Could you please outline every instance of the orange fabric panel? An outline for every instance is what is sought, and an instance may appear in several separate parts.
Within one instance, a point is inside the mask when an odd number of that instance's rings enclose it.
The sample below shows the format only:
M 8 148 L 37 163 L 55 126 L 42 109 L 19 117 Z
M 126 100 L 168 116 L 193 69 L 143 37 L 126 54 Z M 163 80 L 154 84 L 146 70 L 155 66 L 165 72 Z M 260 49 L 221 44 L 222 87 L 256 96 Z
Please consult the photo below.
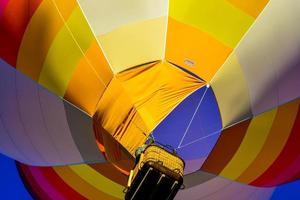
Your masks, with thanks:
M 242 10 L 248 14 L 254 17 L 255 18 L 257 17 L 269 1 L 270 0 L 226 0 L 238 8 Z
M 98 172 L 109 179 L 110 179 L 115 182 L 121 185 L 126 186 L 127 184 L 127 179 L 128 179 L 127 175 L 125 175 L 121 173 L 110 163 L 102 163 L 100 164 L 90 164 L 89 166 L 91 167 Z
M 231 52 L 233 50 L 229 47 L 228 47 L 214 38 L 208 34 L 192 26 L 188 25 L 182 23 L 177 21 L 171 17 L 169 17 L 168 31 L 167 36 L 167 40 L 166 59 L 171 62 L 181 66 L 197 75 L 207 81 L 211 80 L 213 76 Z M 194 65 L 192 67 L 186 63 L 186 59 L 192 61 Z
M 79 107 L 90 115 L 92 116 L 95 112 L 97 104 L 106 88 L 113 76 L 113 74 L 96 40 L 94 40 L 88 50 L 85 52 L 85 56 L 81 58 L 72 77 L 70 81 L 66 92 L 64 98 Z

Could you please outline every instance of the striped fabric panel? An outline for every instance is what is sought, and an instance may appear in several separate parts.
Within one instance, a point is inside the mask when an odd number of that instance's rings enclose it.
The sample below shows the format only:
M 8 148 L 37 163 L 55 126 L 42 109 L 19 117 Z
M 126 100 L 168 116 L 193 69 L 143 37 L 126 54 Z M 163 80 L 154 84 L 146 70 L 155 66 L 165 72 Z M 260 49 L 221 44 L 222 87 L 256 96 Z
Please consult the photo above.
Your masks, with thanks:
M 34 13 L 34 12 L 38 7 L 41 1 L 42 0 L 29 0 L 31 1 L 25 0 L 5 0 L 0 2 L 0 45 L 1 43 L 0 52 L 0 58 L 4 59 L 8 63 L 12 66 L 16 67 L 16 63 L 18 54 L 18 50 L 22 41 L 22 37 L 29 22 L 31 17 Z
M 95 166 L 83 165 L 78 165 L 52 168 L 48 167 L 34 167 L 21 164 L 18 164 L 19 170 L 23 175 L 23 180 L 30 189 L 32 193 L 39 198 L 44 199 L 44 195 L 48 199 L 105 199 L 110 200 L 123 199 L 123 186 L 113 180 L 106 177 L 107 176 L 113 177 L 107 174 L 115 173 L 121 176 L 120 172 L 117 172 L 112 165 L 103 164 L 109 170 L 103 171 L 102 163 Z M 95 170 L 96 167 L 99 171 Z M 70 198 L 75 197 L 77 198 Z
M 128 176 L 121 173 L 120 172 L 117 168 L 113 167 L 114 166 L 110 163 L 104 163 L 102 164 L 90 164 L 89 166 L 102 175 L 118 184 L 123 186 L 127 185 L 127 180 Z
M 68 84 L 67 89 L 64 95 L 64 98 L 88 113 L 91 117 L 93 115 L 96 109 L 96 106 L 104 91 L 112 78 L 113 74 L 96 40 L 94 39 L 91 45 L 87 50 L 84 57 L 81 58 L 76 67 Z
M 247 120 L 227 129 L 225 129 L 222 133 L 215 146 L 209 155 L 207 159 L 201 168 L 204 171 L 214 174 L 219 174 L 232 158 L 235 153 L 239 147 L 245 135 L 251 120 Z M 226 149 L 226 151 L 223 150 Z
M 179 1 L 181 0 L 170 0 L 169 11 L 169 16 L 183 23 L 191 25 L 203 31 L 208 33 L 216 39 L 227 46 L 234 48 L 240 39 L 254 21 L 256 19 L 236 7 L 232 6 L 228 1 L 224 0 L 215 1 L 195 0 Z
M 300 168 L 297 162 L 299 151 L 297 147 L 297 136 L 296 132 L 299 125 L 299 106 L 300 100 L 299 99 L 289 103 L 255 117 L 251 120 L 248 120 L 224 130 L 212 152 L 209 157 L 205 162 L 201 169 L 205 171 L 238 181 L 259 186 L 271 186 L 290 181 L 300 172 Z
M 299 106 L 300 102 L 298 99 L 298 112 L 296 117 L 289 137 L 283 149 L 277 158 L 267 170 L 259 177 L 254 181 L 251 184 L 255 185 L 270 186 L 276 185 L 284 183 L 288 181 L 294 180 L 295 176 L 299 174 L 300 170 L 299 156 L 300 154 L 299 144 L 300 118 L 300 108 Z
M 80 174 L 76 174 L 73 170 L 68 167 L 64 167 L 62 168 L 56 168 L 55 170 L 58 175 L 72 188 L 78 192 L 87 199 L 96 199 L 101 198 L 103 199 L 114 200 L 119 198 L 115 198 L 109 194 L 102 190 L 100 190 L 87 182 L 82 178 Z
M 45 167 L 32 167 L 20 164 L 18 164 L 19 170 L 23 176 L 23 180 L 32 193 L 38 198 L 47 199 L 52 199 L 62 197 L 66 199 L 123 199 L 122 191 L 124 186 L 123 184 L 119 185 L 114 178 L 110 174 L 114 173 L 117 175 L 122 176 L 111 164 L 79 165 L 72 167 L 57 167 L 53 168 Z M 199 172 L 185 176 L 186 187 L 184 190 L 180 190 L 175 199 L 181 200 L 186 199 L 196 200 L 200 198 L 205 199 L 232 199 L 243 200 L 252 197 L 259 200 L 263 200 L 267 199 L 272 195 L 274 188 L 259 188 L 235 182 L 211 175 L 204 172 Z M 110 176 L 110 180 L 106 178 Z M 124 175 L 123 179 L 127 179 Z M 96 179 L 96 183 L 92 181 Z M 96 167 L 98 170 L 94 171 Z
M 29 172 L 33 175 L 36 182 L 47 195 L 51 199 L 63 200 L 64 198 L 62 194 L 58 191 L 54 185 L 51 185 L 42 173 L 43 172 L 37 169 L 39 168 L 35 168 L 31 167 L 33 168 L 29 168 Z
M 51 199 L 47 193 L 43 188 L 35 179 L 35 177 L 31 174 L 29 170 L 25 171 L 26 167 L 26 166 L 19 165 L 19 172 L 22 179 L 23 179 L 24 185 L 28 190 L 32 196 L 33 198 L 37 199 L 39 198 L 47 200 L 51 200 Z
M 64 25 L 60 30 L 56 36 L 48 52 L 41 71 L 39 78 L 39 83 L 53 92 L 59 96 L 63 96 L 66 91 L 68 83 L 70 80 L 78 62 L 88 48 L 91 44 L 94 38 L 92 33 L 88 26 L 80 9 L 78 6 L 76 6 L 67 20 L 63 19 Z
M 76 165 L 78 166 L 70 166 L 69 169 L 74 173 L 78 175 L 84 181 L 91 185 L 96 189 L 99 191 L 101 191 L 106 194 L 115 198 L 122 198 L 124 194 L 123 191 L 124 187 L 120 185 L 109 179 L 108 179 L 101 174 L 94 170 L 94 169 L 87 165 L 81 165 L 83 166 Z
M 74 190 L 59 177 L 55 172 L 53 168 L 47 167 L 40 168 L 36 167 L 32 167 L 18 163 L 17 164 L 18 168 L 24 183 L 33 197 L 36 199 L 53 199 L 54 196 L 59 196 L 61 199 L 62 195 L 64 199 L 87 199 Z M 53 190 L 49 192 L 49 186 Z M 45 180 L 41 183 L 41 179 Z
M 191 0 L 185 1 L 171 0 L 169 8 L 169 20 L 167 38 L 166 55 L 166 59 L 195 73 L 206 81 L 209 81 L 220 67 L 230 53 L 240 40 L 244 34 L 255 20 L 256 17 L 266 5 L 267 1 L 264 1 L 255 6 L 253 0 L 241 1 L 243 0 L 230 2 L 225 0 L 217 1 Z M 210 39 L 203 38 L 203 33 L 209 36 Z M 178 38 L 180 38 L 180 42 L 178 42 Z M 205 59 L 207 63 L 203 63 Z M 253 17 L 253 12 L 256 13 Z
M 0 146 L 1 152 L 20 161 L 33 165 L 57 165 L 86 162 L 102 162 L 105 160 L 99 151 L 96 144 L 92 127 L 93 123 L 91 118 L 73 106 L 59 98 L 51 94 L 35 82 L 31 80 L 8 65 L 1 61 L 0 66 L 0 74 L 1 82 L 0 91 L 1 95 L 0 108 L 0 127 L 2 131 L 0 133 L 1 140 L 7 141 Z
M 292 129 L 295 122 L 295 119 L 297 115 L 299 105 L 299 101 L 294 101 L 278 108 L 276 116 L 271 127 L 270 132 L 264 145 L 260 152 L 256 157 L 254 161 L 249 166 L 241 175 L 238 179 L 238 181 L 249 183 L 256 179 L 258 177 L 265 171 L 266 171 L 279 155 L 283 149 L 288 139 Z
M 65 183 L 63 179 L 59 176 L 58 175 L 53 168 L 48 167 L 44 167 L 44 168 L 35 168 L 34 169 L 32 174 L 35 175 L 36 173 L 36 172 L 40 171 L 41 177 L 42 175 L 47 183 L 57 190 L 57 194 L 58 193 L 66 199 L 86 199 L 76 191 L 71 188 L 70 186 Z
M 230 161 L 223 169 L 220 174 L 220 176 L 229 177 L 234 180 L 238 178 L 245 169 L 253 162 L 265 143 L 268 135 L 272 126 L 274 119 L 277 113 L 276 109 L 273 110 L 262 115 L 256 117 L 252 119 L 250 123 L 244 138 L 239 147 Z
M 37 9 L 32 11 L 32 17 L 25 26 L 22 37 L 22 41 L 19 49 L 16 64 L 17 69 L 42 85 L 55 94 L 67 100 L 86 112 L 91 116 L 94 114 L 97 103 L 113 75 L 111 70 L 96 39 L 91 30 L 76 0 L 65 1 L 49 0 L 43 0 Z M 24 0 L 28 5 L 33 1 Z M 6 27 L 2 31 L 10 31 Z M 7 16 L 10 21 L 13 16 Z
M 40 6 L 36 11 L 32 17 L 26 29 L 26 32 L 24 33 L 21 46 L 19 50 L 17 64 L 17 69 L 28 76 L 37 81 L 48 53 L 49 49 L 60 30 L 64 27 L 64 22 L 61 18 L 61 14 L 65 19 L 68 19 L 76 6 L 76 2 L 72 0 L 70 1 L 65 1 L 43 0 Z M 60 13 L 56 12 L 59 8 Z

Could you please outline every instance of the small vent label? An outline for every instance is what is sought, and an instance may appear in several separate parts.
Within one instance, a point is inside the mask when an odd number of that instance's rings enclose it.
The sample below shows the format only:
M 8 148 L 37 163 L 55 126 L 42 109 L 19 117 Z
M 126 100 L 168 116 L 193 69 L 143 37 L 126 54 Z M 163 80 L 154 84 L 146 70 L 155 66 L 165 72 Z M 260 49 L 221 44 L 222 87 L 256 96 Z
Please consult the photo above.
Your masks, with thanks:
M 189 59 L 185 59 L 184 61 L 184 65 L 185 64 L 189 66 L 195 66 L 195 62 L 193 60 Z

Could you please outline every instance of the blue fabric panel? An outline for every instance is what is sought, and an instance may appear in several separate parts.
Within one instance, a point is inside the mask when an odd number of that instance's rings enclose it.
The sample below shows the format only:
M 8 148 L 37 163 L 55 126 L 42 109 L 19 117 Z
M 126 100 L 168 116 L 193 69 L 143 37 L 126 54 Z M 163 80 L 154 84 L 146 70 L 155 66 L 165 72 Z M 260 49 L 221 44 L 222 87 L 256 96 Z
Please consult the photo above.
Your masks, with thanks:
M 210 152 L 215 144 L 220 134 L 222 126 L 221 119 L 217 103 L 212 90 L 210 87 L 202 87 L 190 95 L 173 110 L 157 127 L 153 132 L 153 135 L 156 141 L 165 145 L 169 145 L 176 149 L 178 154 L 185 160 L 192 160 L 206 157 Z
M 211 88 L 208 88 L 205 93 L 204 95 L 198 104 L 198 108 L 195 112 L 194 118 L 188 130 L 187 131 L 181 146 L 188 144 L 199 139 L 207 137 L 220 131 L 222 128 L 221 120 L 219 111 L 217 103 Z
M 153 135 L 155 139 L 156 140 L 163 144 L 171 145 L 172 147 L 177 148 L 189 123 L 191 119 L 199 101 L 202 97 L 205 91 L 205 87 L 202 87 L 189 96 L 174 109 L 153 131 Z

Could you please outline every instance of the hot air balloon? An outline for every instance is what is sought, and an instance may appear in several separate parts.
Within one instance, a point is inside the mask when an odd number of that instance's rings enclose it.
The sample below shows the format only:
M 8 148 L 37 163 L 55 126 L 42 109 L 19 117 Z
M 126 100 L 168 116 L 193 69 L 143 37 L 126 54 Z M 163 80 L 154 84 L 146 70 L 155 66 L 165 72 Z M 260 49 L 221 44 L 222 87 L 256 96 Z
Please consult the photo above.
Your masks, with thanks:
M 18 169 L 24 182 L 35 197 L 42 199 L 124 199 L 123 191 L 130 171 L 134 166 L 135 151 L 151 138 L 154 144 L 172 148 L 185 163 L 184 178 L 184 187 L 174 199 L 269 199 L 276 186 L 298 179 L 300 175 L 300 113 L 299 109 L 300 85 L 300 28 L 297 24 L 300 19 L 300 3 L 296 0 L 217 0 L 213 1 L 197 0 L 96 0 L 0 0 L 0 152 L 18 161 Z

